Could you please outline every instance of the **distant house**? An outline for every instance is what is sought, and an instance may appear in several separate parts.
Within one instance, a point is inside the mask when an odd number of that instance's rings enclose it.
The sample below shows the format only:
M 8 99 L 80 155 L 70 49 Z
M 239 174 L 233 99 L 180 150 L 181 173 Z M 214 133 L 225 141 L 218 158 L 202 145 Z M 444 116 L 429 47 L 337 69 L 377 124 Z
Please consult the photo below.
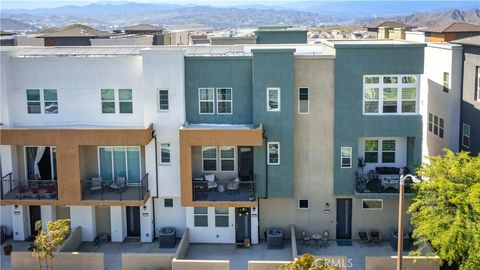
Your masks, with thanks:
M 153 36 L 153 40 L 151 45 L 171 45 L 169 44 L 165 44 L 165 29 L 162 27 L 158 27 L 147 24 L 140 24 L 131 26 L 125 28 L 125 35 L 151 35 Z
M 295 29 L 290 26 L 258 26 L 258 29 L 254 32 L 256 39 L 256 44 L 307 44 L 307 34 L 308 30 L 300 29 Z
M 207 35 L 203 34 L 198 34 L 200 35 L 191 35 L 190 38 L 190 45 L 193 45 L 210 44 L 210 40 Z
M 446 42 L 454 40 L 473 36 L 480 35 L 480 25 L 471 24 L 462 22 L 454 22 L 449 24 L 431 27 L 424 30 L 425 36 L 427 42 Z
M 12 33 L 3 31 L 0 31 L 0 46 L 15 46 L 15 37 Z
M 375 25 L 365 27 L 367 28 L 368 37 L 374 39 L 405 39 L 405 31 L 411 31 L 415 26 L 407 25 L 401 22 L 391 21 L 385 21 Z
M 66 27 L 57 31 L 38 36 L 37 38 L 44 38 L 44 46 L 90 46 L 91 44 L 90 39 L 101 38 L 108 38 L 109 34 L 104 32 L 97 31 L 97 30 L 85 25 L 78 24 L 74 24 Z

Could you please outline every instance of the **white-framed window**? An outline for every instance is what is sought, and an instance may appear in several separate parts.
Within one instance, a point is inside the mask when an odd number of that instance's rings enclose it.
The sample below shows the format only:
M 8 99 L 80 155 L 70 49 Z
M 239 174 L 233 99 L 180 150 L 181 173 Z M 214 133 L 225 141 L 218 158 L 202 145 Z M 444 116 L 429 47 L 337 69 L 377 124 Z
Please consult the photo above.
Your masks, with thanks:
M 480 101 L 480 66 L 477 66 L 476 69 L 477 73 L 476 71 L 476 100 L 479 101 Z
M 221 146 L 220 149 L 220 167 L 221 171 L 235 171 L 235 147 L 233 146 Z
M 40 114 L 41 112 L 40 92 L 40 90 L 38 89 L 28 89 L 26 90 L 27 102 L 27 112 L 30 114 Z
M 43 92 L 44 106 L 44 110 L 45 114 L 58 114 L 58 103 L 57 90 L 55 89 L 44 89 Z
M 382 158 L 382 163 L 395 163 L 396 147 L 396 140 L 392 140 L 388 139 L 389 140 L 382 140 L 381 148 Z
M 102 109 L 102 113 L 115 113 L 115 90 L 113 89 L 101 89 L 101 95 Z
M 208 208 L 206 207 L 194 207 L 193 211 L 194 213 L 194 226 L 197 227 L 208 227 Z
M 267 146 L 268 148 L 268 159 L 267 161 L 268 165 L 280 165 L 280 143 L 278 142 L 268 142 Z
M 351 168 L 352 166 L 352 147 L 341 147 L 341 168 Z
M 470 148 L 470 133 L 471 129 L 470 125 L 463 123 L 462 128 L 462 145 L 467 148 Z
M 447 72 L 443 72 L 443 92 L 448 93 L 450 88 L 450 74 Z
M 168 111 L 169 109 L 169 90 L 167 89 L 158 89 L 158 111 Z
M 365 155 L 364 159 L 365 163 L 395 163 L 396 151 L 396 144 L 397 146 L 396 140 L 392 139 L 365 139 L 364 144 L 364 155 Z
M 169 165 L 171 162 L 171 158 L 170 143 L 160 143 L 160 163 L 163 165 Z
M 203 146 L 202 149 L 202 160 L 203 170 L 204 172 L 208 172 L 217 171 L 217 147 L 213 146 Z
M 103 180 L 110 181 L 114 181 L 118 177 L 124 177 L 128 183 L 137 184 L 140 182 L 142 176 L 141 173 L 141 150 L 139 146 L 99 146 L 98 149 L 99 174 Z
M 199 113 L 202 114 L 213 114 L 215 113 L 214 108 L 214 96 L 215 96 L 214 92 L 214 88 L 199 88 Z
M 267 107 L 267 111 L 272 111 L 272 112 L 276 111 L 280 111 L 281 106 L 280 99 L 280 88 L 267 88 L 267 93 L 266 98 L 267 98 L 266 102 Z
M 173 199 L 171 198 L 165 198 L 164 201 L 164 208 L 173 208 Z
M 232 114 L 233 112 L 233 99 L 232 88 L 217 88 L 217 114 Z
M 364 152 L 365 156 L 364 159 L 365 163 L 378 163 L 379 145 L 379 144 L 378 140 L 367 139 L 366 141 L 365 139 Z
M 417 75 L 365 75 L 363 80 L 363 114 L 410 114 L 417 113 L 418 109 L 418 98 L 419 80 Z
M 307 87 L 300 87 L 298 90 L 298 113 L 301 114 L 308 114 L 309 112 L 309 88 Z
M 133 113 L 133 94 L 132 89 L 118 89 L 118 94 L 117 96 L 114 89 L 101 89 L 101 93 L 102 113 L 107 114 L 116 113 L 117 109 L 116 102 L 118 105 L 118 113 L 126 113 L 130 114 Z M 117 102 L 116 97 L 118 97 L 118 102 Z
M 298 209 L 309 209 L 309 200 L 307 199 L 299 199 L 298 202 Z
M 38 114 L 42 113 L 42 107 L 45 114 L 58 114 L 58 104 L 57 89 L 44 89 L 41 92 L 40 89 L 26 89 L 27 105 L 27 114 Z
M 229 208 L 227 207 L 215 207 L 215 227 L 229 227 Z
M 383 210 L 383 200 L 381 199 L 362 199 L 362 210 Z
M 444 119 L 435 115 L 431 113 L 429 113 L 428 116 L 428 130 L 435 135 L 443 139 L 444 135 Z
M 122 113 L 133 113 L 133 102 L 132 89 L 118 89 L 119 97 L 119 112 Z

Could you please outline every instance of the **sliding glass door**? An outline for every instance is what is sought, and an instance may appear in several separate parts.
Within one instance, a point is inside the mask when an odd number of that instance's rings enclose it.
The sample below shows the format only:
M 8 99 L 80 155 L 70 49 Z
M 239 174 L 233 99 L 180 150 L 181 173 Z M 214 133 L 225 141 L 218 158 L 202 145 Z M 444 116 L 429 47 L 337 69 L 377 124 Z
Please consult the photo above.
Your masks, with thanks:
M 128 183 L 139 183 L 141 179 L 141 171 L 140 146 L 120 146 L 118 147 L 98 147 L 99 167 L 99 173 L 103 181 L 113 181 L 117 177 L 125 177 Z

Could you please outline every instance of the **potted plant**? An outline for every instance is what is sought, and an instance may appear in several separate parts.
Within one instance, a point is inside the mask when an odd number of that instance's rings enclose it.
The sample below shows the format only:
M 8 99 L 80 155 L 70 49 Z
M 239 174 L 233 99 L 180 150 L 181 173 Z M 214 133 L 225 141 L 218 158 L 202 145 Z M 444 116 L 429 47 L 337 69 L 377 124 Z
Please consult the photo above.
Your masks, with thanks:
M 13 246 L 10 244 L 8 244 L 4 246 L 4 254 L 7 256 L 9 256 L 11 253 L 13 249 Z

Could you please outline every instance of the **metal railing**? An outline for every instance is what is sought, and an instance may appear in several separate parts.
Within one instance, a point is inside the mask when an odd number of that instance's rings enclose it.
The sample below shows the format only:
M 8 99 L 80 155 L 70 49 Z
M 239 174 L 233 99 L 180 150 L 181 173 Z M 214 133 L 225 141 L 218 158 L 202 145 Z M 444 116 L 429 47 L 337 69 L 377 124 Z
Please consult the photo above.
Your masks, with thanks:
M 253 177 L 253 181 L 238 181 L 238 188 L 234 186 L 233 181 L 226 182 L 222 182 L 216 181 L 216 185 L 214 188 L 211 184 L 209 189 L 208 181 L 203 180 L 193 180 L 192 183 L 193 201 L 256 201 L 256 184 L 255 177 Z
M 24 200 L 28 199 L 29 200 L 33 199 L 36 200 L 58 200 L 58 186 L 56 180 L 14 180 L 11 173 L 8 174 L 3 176 L 0 182 L 0 191 L 1 199 Z
M 138 200 L 143 201 L 149 191 L 148 186 L 148 173 L 146 173 L 138 183 L 120 182 L 116 183 L 115 181 L 108 181 L 104 180 L 98 183 L 97 180 L 81 180 L 82 192 L 82 200 L 116 200 L 120 201 L 127 200 Z
M 355 174 L 355 188 L 356 192 L 361 193 L 399 193 L 399 183 L 400 175 L 396 174 L 386 175 L 385 174 L 371 173 L 371 172 L 366 174 L 358 173 Z M 410 193 L 414 192 L 408 183 L 405 187 L 405 192 Z

